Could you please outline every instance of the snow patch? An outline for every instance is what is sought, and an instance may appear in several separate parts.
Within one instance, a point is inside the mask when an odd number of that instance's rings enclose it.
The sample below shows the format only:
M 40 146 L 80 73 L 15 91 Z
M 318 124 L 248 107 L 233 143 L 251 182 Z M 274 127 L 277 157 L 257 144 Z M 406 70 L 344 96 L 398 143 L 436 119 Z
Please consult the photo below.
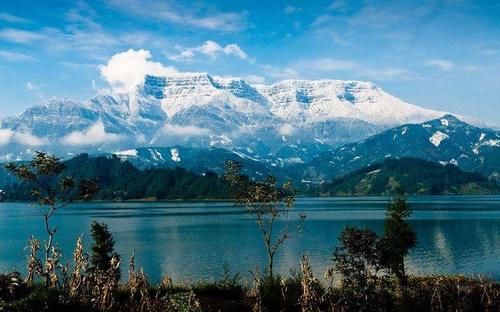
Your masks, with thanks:
M 483 141 L 484 137 L 485 139 L 486 134 L 485 133 L 481 133 L 479 140 L 479 141 Z
M 443 118 L 443 119 L 440 120 L 442 125 L 446 127 L 449 126 L 449 121 L 448 120 Z
M 430 142 L 438 148 L 442 141 L 448 138 L 448 135 L 440 131 L 436 131 L 429 139 Z
M 115 152 L 114 154 L 118 156 L 127 157 L 137 157 L 138 153 L 138 151 L 134 149 L 129 149 L 131 150 L 126 150 Z
M 235 154 L 242 158 L 250 159 L 251 160 L 256 161 L 258 162 L 259 160 L 255 158 L 240 152 L 236 151 L 231 151 Z
M 403 127 L 401 133 L 403 135 L 405 135 L 407 133 L 408 129 L 408 127 Z
M 489 140 L 485 142 L 482 144 L 489 146 L 496 147 L 500 147 L 500 140 Z
M 176 162 L 180 162 L 181 160 L 180 155 L 178 149 L 172 149 L 170 150 L 171 154 L 171 159 Z
M 285 161 L 286 163 L 291 164 L 301 164 L 305 162 L 300 158 L 298 157 L 289 157 L 291 158 L 286 158 Z

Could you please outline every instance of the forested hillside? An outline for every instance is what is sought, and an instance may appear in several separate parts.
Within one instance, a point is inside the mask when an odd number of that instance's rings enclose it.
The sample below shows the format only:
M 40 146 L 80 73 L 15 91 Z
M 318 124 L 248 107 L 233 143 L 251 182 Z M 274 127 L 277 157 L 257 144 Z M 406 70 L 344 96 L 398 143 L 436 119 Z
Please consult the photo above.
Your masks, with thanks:
M 199 175 L 181 168 L 160 168 L 140 170 L 127 161 L 123 161 L 117 157 L 91 157 L 86 154 L 82 154 L 65 162 L 67 168 L 64 174 L 73 177 L 77 180 L 85 178 L 98 178 L 100 190 L 95 199 L 110 200 L 155 199 L 219 199 L 229 197 L 229 190 L 227 186 L 215 173 L 209 172 Z M 25 200 L 30 198 L 30 188 L 25 184 L 19 183 L 7 174 L 3 167 L 0 173 L 0 187 L 5 193 L 5 200 Z
M 405 190 L 408 194 L 431 195 L 454 194 L 500 194 L 500 188 L 498 184 L 477 173 L 464 172 L 454 165 L 444 165 L 414 158 L 391 159 L 369 166 L 333 180 L 322 185 L 319 192 L 322 196 L 349 195 L 390 195 L 396 188 L 400 187 Z

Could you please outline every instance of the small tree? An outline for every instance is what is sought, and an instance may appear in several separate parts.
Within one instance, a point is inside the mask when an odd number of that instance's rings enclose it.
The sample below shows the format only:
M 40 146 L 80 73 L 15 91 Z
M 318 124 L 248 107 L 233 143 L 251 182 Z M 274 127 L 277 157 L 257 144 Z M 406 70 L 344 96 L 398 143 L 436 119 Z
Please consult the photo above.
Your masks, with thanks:
M 378 248 L 380 253 L 381 264 L 397 277 L 400 283 L 404 286 L 406 282 L 406 274 L 404 261 L 409 252 L 417 243 L 417 238 L 416 234 L 407 220 L 412 212 L 406 201 L 406 197 L 401 189 L 398 189 L 388 205 L 384 228 L 384 235 L 380 240 Z
M 114 257 L 114 260 L 120 262 L 120 256 L 115 252 L 114 248 L 115 242 L 111 233 L 109 232 L 108 227 L 105 223 L 99 223 L 94 221 L 91 226 L 91 235 L 93 240 L 91 260 L 92 268 L 104 272 L 108 271 L 111 267 L 111 261 Z
M 334 270 L 340 274 L 345 303 L 355 310 L 367 310 L 376 292 L 377 273 L 380 268 L 377 250 L 377 242 L 378 238 L 376 233 L 366 228 L 346 227 L 340 234 L 339 238 L 340 246 L 336 248 L 333 256 L 334 266 Z
M 57 211 L 75 199 L 90 200 L 98 189 L 96 180 L 90 179 L 84 179 L 77 183 L 73 177 L 63 175 L 66 168 L 63 162 L 58 158 L 43 152 L 35 152 L 34 159 L 27 163 L 23 164 L 8 163 L 5 167 L 9 172 L 31 186 L 31 193 L 35 201 L 33 205 L 39 209 L 44 219 L 44 226 L 48 236 L 44 246 L 45 258 L 45 269 L 41 269 L 47 284 L 51 283 L 50 279 L 54 277 L 55 259 L 59 258 L 58 251 L 54 249 L 54 237 L 57 231 L 57 227 L 50 225 L 51 218 Z
M 270 280 L 273 281 L 273 271 L 275 255 L 278 249 L 283 245 L 285 241 L 291 237 L 289 229 L 290 222 L 289 215 L 289 210 L 294 207 L 295 201 L 294 196 L 295 192 L 290 182 L 285 183 L 282 187 L 278 186 L 276 179 L 271 176 L 263 181 L 251 181 L 245 176 L 241 174 L 242 167 L 240 163 L 232 161 L 227 161 L 225 165 L 225 180 L 229 182 L 233 189 L 233 194 L 238 203 L 245 206 L 247 210 L 254 216 L 259 229 L 262 235 L 268 258 L 268 266 L 267 270 Z M 280 231 L 275 228 L 277 220 L 285 221 L 285 226 Z

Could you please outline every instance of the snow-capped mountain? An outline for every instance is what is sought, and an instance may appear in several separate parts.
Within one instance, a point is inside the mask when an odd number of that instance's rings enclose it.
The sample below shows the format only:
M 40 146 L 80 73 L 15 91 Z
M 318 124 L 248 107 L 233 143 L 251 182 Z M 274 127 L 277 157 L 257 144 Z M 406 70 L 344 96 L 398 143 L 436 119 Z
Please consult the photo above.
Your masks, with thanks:
M 477 172 L 494 179 L 498 179 L 500 172 L 500 131 L 476 127 L 462 121 L 451 115 L 446 115 L 440 118 L 418 124 L 408 124 L 390 129 L 360 142 L 347 144 L 331 152 L 325 154 L 302 166 L 296 166 L 294 171 L 300 174 L 303 179 L 317 182 L 327 180 L 382 161 L 387 158 L 395 158 L 410 157 L 419 158 L 445 165 L 450 164 L 458 166 L 461 170 Z
M 146 76 L 141 84 L 132 93 L 122 94 L 111 92 L 102 93 L 82 103 L 66 99 L 54 98 L 42 104 L 34 106 L 17 116 L 6 118 L 0 122 L 0 161 L 29 158 L 33 150 L 40 149 L 61 155 L 69 155 L 82 152 L 111 152 L 127 150 L 142 146 L 171 146 L 178 145 L 203 148 L 218 147 L 232 150 L 257 159 L 278 158 L 284 163 L 301 163 L 306 162 L 339 145 L 364 139 L 391 127 L 410 122 L 420 122 L 441 116 L 445 113 L 426 109 L 403 102 L 369 82 L 326 80 L 309 81 L 303 80 L 288 80 L 267 86 L 250 84 L 241 79 L 219 78 L 200 73 L 185 73 L 166 76 Z

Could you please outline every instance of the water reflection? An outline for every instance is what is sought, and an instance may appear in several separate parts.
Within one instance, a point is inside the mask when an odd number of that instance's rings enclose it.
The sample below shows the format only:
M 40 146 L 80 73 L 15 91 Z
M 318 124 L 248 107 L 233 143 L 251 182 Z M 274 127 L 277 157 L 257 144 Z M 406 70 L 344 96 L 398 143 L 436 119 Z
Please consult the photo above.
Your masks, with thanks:
M 161 275 L 168 274 L 177 280 L 217 278 L 221 273 L 225 261 L 235 270 L 244 273 L 257 267 L 265 269 L 266 259 L 261 238 L 251 217 L 228 202 L 163 202 L 159 203 L 97 203 L 74 205 L 60 211 L 53 221 L 58 227 L 57 242 L 69 259 L 77 237 L 84 233 L 84 241 L 89 242 L 88 231 L 92 220 L 106 222 L 115 236 L 118 251 L 125 261 L 135 249 L 137 263 L 157 282 Z M 409 270 L 418 273 L 441 273 L 488 274 L 500 280 L 500 196 L 464 197 L 420 197 L 410 199 L 414 212 L 411 222 L 418 234 L 418 243 L 408 259 Z M 316 273 L 321 275 L 330 263 L 339 233 L 347 225 L 365 226 L 382 233 L 386 199 L 377 197 L 362 197 L 364 198 L 300 199 L 293 215 L 297 218 L 304 213 L 308 214 L 303 223 L 304 232 L 294 239 L 287 242 L 286 247 L 277 256 L 277 269 L 285 275 L 291 267 L 298 268 L 300 256 L 305 253 L 309 255 Z M 24 204 L 0 204 L 0 270 L 16 268 L 24 272 L 25 260 L 25 247 L 30 234 L 44 238 L 43 224 L 36 210 Z

